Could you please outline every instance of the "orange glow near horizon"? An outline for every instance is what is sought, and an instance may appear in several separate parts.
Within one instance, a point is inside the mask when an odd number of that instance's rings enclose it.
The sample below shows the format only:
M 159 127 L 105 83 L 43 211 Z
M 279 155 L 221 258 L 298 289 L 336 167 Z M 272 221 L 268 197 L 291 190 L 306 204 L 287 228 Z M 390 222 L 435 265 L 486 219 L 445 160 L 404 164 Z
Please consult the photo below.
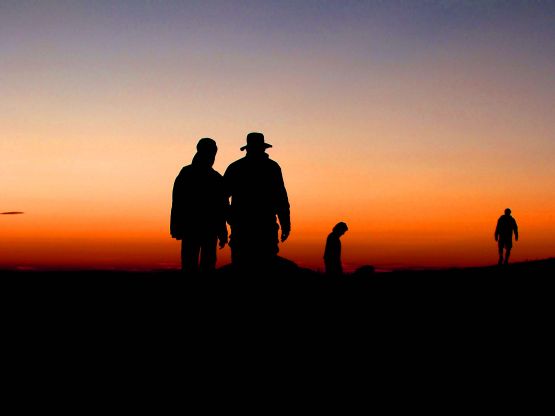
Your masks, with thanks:
M 358 4 L 344 6 L 319 2 L 317 12 L 301 1 L 298 10 L 247 5 L 214 13 L 200 5 L 193 11 L 201 17 L 189 20 L 189 5 L 151 7 L 146 11 L 122 1 L 108 11 L 88 5 L 7 7 L 0 14 L 0 212 L 23 211 L 23 215 L 0 215 L 0 268 L 71 268 L 160 269 L 179 267 L 179 244 L 168 235 L 172 184 L 181 167 L 190 163 L 198 138 L 213 137 L 220 147 L 214 168 L 220 172 L 244 154 L 239 151 L 249 131 L 261 131 L 274 147 L 267 152 L 281 165 L 291 204 L 292 231 L 289 240 L 280 246 L 280 254 L 306 267 L 322 269 L 325 238 L 337 222 L 345 221 L 350 229 L 343 238 L 343 262 L 347 271 L 368 264 L 381 268 L 474 266 L 496 263 L 498 253 L 493 234 L 497 218 L 510 206 L 519 225 L 522 240 L 514 245 L 512 261 L 555 257 L 555 117 L 555 63 L 552 46 L 542 38 L 552 26 L 546 11 L 494 10 L 487 16 L 455 17 L 449 25 L 445 21 L 452 5 L 426 13 L 410 7 Z M 229 247 L 219 251 L 218 265 L 229 263 Z M 250 25 L 252 15 L 264 22 L 264 29 Z
M 497 189 L 498 194 L 485 187 L 449 188 L 449 174 L 407 177 L 393 170 L 389 175 L 379 169 L 357 169 L 353 166 L 335 170 L 336 175 L 327 175 L 315 169 L 311 172 L 303 168 L 302 157 L 284 162 L 276 158 L 282 165 L 292 205 L 293 230 L 290 239 L 281 246 L 281 254 L 306 267 L 321 269 L 323 248 L 326 236 L 337 221 L 345 220 L 351 229 L 343 238 L 343 261 L 348 271 L 368 263 L 384 269 L 399 267 L 447 267 L 491 264 L 496 259 L 496 246 L 493 240 L 494 223 L 505 205 L 497 202 L 512 189 Z M 0 217 L 2 234 L 0 267 L 49 268 L 165 269 L 179 267 L 179 243 L 169 237 L 168 232 L 171 186 L 179 167 L 154 181 L 145 188 L 140 184 L 164 164 L 151 162 L 153 166 L 142 174 L 141 181 L 134 181 L 124 169 L 120 175 L 107 172 L 100 187 L 101 170 L 71 177 L 64 177 L 64 186 L 75 191 L 63 204 L 49 196 L 48 188 L 28 199 L 24 215 Z M 515 261 L 548 257 L 554 254 L 555 202 L 551 197 L 542 193 L 544 183 L 539 179 L 535 181 L 511 184 L 517 195 L 511 198 L 511 208 L 520 225 L 521 239 L 513 251 Z M 229 248 L 219 251 L 219 265 L 229 262 Z M 146 165 L 136 163 L 136 175 Z M 82 181 L 89 175 L 96 178 L 87 184 Z M 528 201 L 538 201 L 532 209 Z M 29 174 L 36 179 L 45 176 Z M 122 182 L 126 186 L 119 192 Z M 26 189 L 20 188 L 23 197 Z

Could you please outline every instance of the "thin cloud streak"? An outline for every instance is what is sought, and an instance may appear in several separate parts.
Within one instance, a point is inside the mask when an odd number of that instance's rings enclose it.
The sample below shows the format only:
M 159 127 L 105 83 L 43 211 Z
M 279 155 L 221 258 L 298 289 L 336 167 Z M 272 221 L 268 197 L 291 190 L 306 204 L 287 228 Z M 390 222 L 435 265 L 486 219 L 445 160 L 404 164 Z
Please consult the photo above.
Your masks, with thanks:
M 0 215 L 19 215 L 24 214 L 24 212 L 16 211 L 9 211 L 7 212 L 1 212 Z

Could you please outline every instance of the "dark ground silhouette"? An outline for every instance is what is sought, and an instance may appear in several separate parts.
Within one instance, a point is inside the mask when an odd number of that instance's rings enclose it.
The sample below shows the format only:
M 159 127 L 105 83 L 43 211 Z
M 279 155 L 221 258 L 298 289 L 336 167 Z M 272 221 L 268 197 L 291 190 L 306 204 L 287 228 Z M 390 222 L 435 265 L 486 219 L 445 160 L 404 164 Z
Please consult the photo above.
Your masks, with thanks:
M 246 273 L 232 265 L 225 266 L 208 275 L 194 279 L 184 279 L 179 271 L 140 272 L 96 271 L 0 271 L 0 290 L 3 304 L 19 301 L 29 305 L 36 301 L 40 305 L 55 308 L 62 304 L 72 304 L 76 306 L 93 302 L 96 308 L 108 301 L 123 305 L 131 303 L 141 307 L 159 306 L 180 308 L 201 303 L 209 299 L 210 305 L 241 307 L 241 302 L 280 302 L 307 304 L 333 299 L 335 307 L 347 298 L 351 306 L 388 309 L 394 305 L 402 310 L 443 307 L 449 310 L 460 308 L 472 313 L 468 308 L 506 306 L 521 308 L 540 299 L 551 299 L 555 283 L 555 259 L 516 263 L 502 269 L 496 266 L 456 269 L 355 273 L 336 278 L 301 267 L 278 256 L 270 269 Z
M 34 356 L 51 363 L 55 354 L 48 353 L 48 346 L 62 353 L 62 361 L 71 350 L 86 362 L 95 363 L 96 357 L 112 357 L 118 367 L 121 360 L 129 356 L 136 371 L 144 371 L 144 362 L 162 363 L 177 374 L 188 373 L 191 363 L 200 363 L 205 373 L 207 362 L 216 366 L 210 377 L 234 364 L 231 374 L 235 383 L 246 365 L 276 375 L 269 365 L 280 367 L 294 362 L 296 369 L 289 369 L 285 382 L 293 382 L 299 368 L 305 368 L 307 361 L 316 363 L 314 368 L 329 374 L 331 363 L 357 370 L 357 374 L 376 378 L 378 383 L 385 382 L 377 370 L 398 380 L 411 375 L 419 383 L 431 374 L 433 365 L 442 370 L 437 380 L 448 380 L 469 372 L 471 387 L 475 388 L 484 370 L 513 377 L 521 365 L 544 369 L 544 359 L 537 353 L 550 344 L 555 284 L 555 259 L 510 265 L 506 268 L 492 267 L 453 270 L 376 273 L 359 276 L 347 275 L 337 279 L 298 267 L 280 258 L 272 274 L 261 270 L 251 275 L 238 274 L 232 266 L 222 268 L 206 278 L 184 279 L 179 271 L 143 273 L 107 272 L 0 272 L 0 308 L 3 320 L 4 346 L 16 346 L 28 359 Z M 492 378 L 488 377 L 485 390 L 489 396 Z
M 184 279 L 179 271 L 143 273 L 107 272 L 0 272 L 0 308 L 3 326 L 5 359 L 14 360 L 19 371 L 26 362 L 36 371 L 48 363 L 52 369 L 42 377 L 51 381 L 53 372 L 65 365 L 74 368 L 70 383 L 98 372 L 102 384 L 116 379 L 118 396 L 122 378 L 117 375 L 118 370 L 145 383 L 145 369 L 152 367 L 165 369 L 157 375 L 168 380 L 175 389 L 175 375 L 185 374 L 197 383 L 203 374 L 210 378 L 201 387 L 211 386 L 215 377 L 224 381 L 224 389 L 246 385 L 237 378 L 243 374 L 252 375 L 254 382 L 281 395 L 284 385 L 299 384 L 299 392 L 307 388 L 307 380 L 320 379 L 335 390 L 338 380 L 349 379 L 349 390 L 359 388 L 360 397 L 368 397 L 368 386 L 360 378 L 368 378 L 399 397 L 399 382 L 410 391 L 424 385 L 428 401 L 436 402 L 438 389 L 430 390 L 429 376 L 450 392 L 458 391 L 463 401 L 478 388 L 487 398 L 506 381 L 521 394 L 521 384 L 536 380 L 548 388 L 545 378 L 527 374 L 521 379 L 519 375 L 523 369 L 537 369 L 545 376 L 552 353 L 551 331 L 552 327 L 555 259 L 510 265 L 506 268 L 492 267 L 451 270 L 380 273 L 362 279 L 348 275 L 335 280 L 280 259 L 273 275 L 262 271 L 249 276 L 234 273 L 233 267 L 224 267 L 205 279 Z M 273 388 L 265 381 L 280 376 Z

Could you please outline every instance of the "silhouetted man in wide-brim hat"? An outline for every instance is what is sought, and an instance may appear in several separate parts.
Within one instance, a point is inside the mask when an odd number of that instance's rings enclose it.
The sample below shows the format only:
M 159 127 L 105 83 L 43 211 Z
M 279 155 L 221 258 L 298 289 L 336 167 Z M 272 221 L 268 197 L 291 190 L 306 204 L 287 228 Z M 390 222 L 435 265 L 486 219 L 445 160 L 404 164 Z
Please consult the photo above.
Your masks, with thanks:
M 230 245 L 232 253 L 232 261 L 235 265 L 244 266 L 262 265 L 272 261 L 278 253 L 278 231 L 281 224 L 281 242 L 286 241 L 290 232 L 290 208 L 280 166 L 274 161 L 270 159 L 265 150 L 273 146 L 265 142 L 263 133 L 254 132 L 247 135 L 247 144 L 241 148 L 241 152 L 246 150 L 246 155 L 229 166 L 224 175 L 224 180 L 227 196 L 231 197 L 231 205 L 228 220 L 231 228 Z M 275 217 L 279 220 L 279 226 Z
M 253 150 L 255 151 L 261 149 L 265 150 L 265 149 L 274 147 L 270 144 L 265 142 L 263 134 L 254 132 L 247 135 L 247 144 L 239 149 L 242 151 L 248 150 L 246 151 Z

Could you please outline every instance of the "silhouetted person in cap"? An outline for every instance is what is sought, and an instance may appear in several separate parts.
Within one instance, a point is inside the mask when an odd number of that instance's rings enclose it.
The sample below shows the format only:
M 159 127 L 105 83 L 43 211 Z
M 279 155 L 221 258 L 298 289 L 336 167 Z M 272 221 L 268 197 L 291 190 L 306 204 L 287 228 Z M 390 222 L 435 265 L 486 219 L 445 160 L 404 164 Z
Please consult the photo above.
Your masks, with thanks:
M 246 150 L 246 155 L 229 166 L 224 175 L 224 180 L 227 196 L 232 198 L 228 219 L 231 228 L 230 243 L 233 264 L 237 266 L 258 266 L 267 265 L 276 257 L 279 250 L 278 245 L 278 233 L 279 227 L 276 216 L 281 227 L 281 241 L 284 242 L 288 237 L 291 229 L 290 220 L 290 207 L 280 167 L 275 161 L 271 160 L 265 151 L 272 146 L 264 141 L 264 135 L 255 132 L 247 134 L 247 144 L 241 148 L 241 152 Z
M 341 244 L 340 237 L 343 236 L 348 229 L 347 224 L 343 222 L 340 222 L 335 225 L 332 231 L 327 237 L 324 255 L 325 271 L 327 275 L 338 276 L 343 274 L 341 259 Z
M 509 261 L 512 245 L 513 231 L 515 237 L 515 241 L 518 241 L 518 227 L 515 219 L 511 215 L 511 210 L 507 208 L 502 216 L 498 219 L 495 231 L 495 239 L 498 243 L 499 257 L 498 264 L 500 265 L 504 264 L 507 265 Z M 503 260 L 503 251 L 505 248 L 505 257 Z
M 181 249 L 182 271 L 188 274 L 194 274 L 198 272 L 208 272 L 215 269 L 216 259 L 216 247 L 218 239 L 220 248 L 224 247 L 228 240 L 227 228 L 225 219 L 228 203 L 224 190 L 222 176 L 212 168 L 217 151 L 217 146 L 215 141 L 209 138 L 204 138 L 199 140 L 196 153 L 190 165 L 183 167 L 176 179 L 173 189 L 173 197 L 170 229 L 172 237 L 182 241 Z

